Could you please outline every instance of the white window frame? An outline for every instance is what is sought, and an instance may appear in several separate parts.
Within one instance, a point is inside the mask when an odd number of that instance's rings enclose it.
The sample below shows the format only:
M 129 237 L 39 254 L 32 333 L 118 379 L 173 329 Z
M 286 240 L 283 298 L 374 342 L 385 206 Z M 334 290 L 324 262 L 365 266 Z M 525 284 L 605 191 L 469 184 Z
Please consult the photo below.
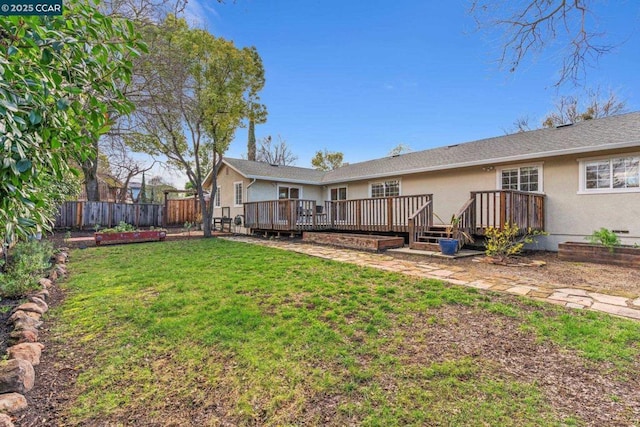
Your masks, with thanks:
M 331 191 L 335 189 L 335 190 L 339 190 L 341 188 L 345 188 L 347 198 L 344 200 L 348 200 L 348 194 L 349 192 L 348 185 L 344 184 L 346 185 L 341 185 L 329 187 L 327 190 L 327 196 L 326 200 L 330 201 L 331 199 Z
M 394 197 L 398 197 L 402 195 L 402 180 L 399 178 L 388 178 L 390 179 L 378 180 L 369 182 L 369 197 L 374 199 L 373 192 L 373 185 L 383 185 L 384 187 L 383 192 L 384 190 L 384 196 L 378 196 L 375 198 Z M 395 180 L 398 184 L 398 196 L 391 196 L 387 195 L 387 183 L 391 182 Z
M 299 195 L 298 200 L 303 199 L 303 187 L 294 185 L 282 184 L 278 184 L 277 187 L 277 191 L 276 196 L 278 200 L 282 200 L 283 199 L 279 199 L 280 189 L 281 187 L 285 187 L 289 189 L 288 193 L 290 197 L 290 189 L 294 188 L 298 189 Z
M 627 153 L 595 157 L 578 159 L 579 167 L 579 188 L 577 194 L 605 194 L 628 193 L 636 193 L 640 192 L 640 187 L 622 188 L 613 188 L 613 161 L 616 159 L 631 158 L 635 157 L 640 158 L 640 153 L 637 152 L 633 153 Z M 609 188 L 587 189 L 586 168 L 588 164 L 596 162 L 602 162 L 604 161 L 608 161 L 610 166 L 610 177 Z
M 502 191 L 502 175 L 503 171 L 515 169 L 519 170 L 518 171 L 518 189 L 513 191 L 525 191 L 533 193 L 544 193 L 544 182 L 543 163 L 535 163 L 533 164 L 521 164 L 507 165 L 500 167 L 496 169 L 496 188 Z M 520 170 L 523 168 L 538 168 L 538 190 L 534 191 L 520 190 L 521 186 L 520 177 Z
M 214 207 L 216 208 L 220 208 L 221 206 L 221 197 L 220 199 L 221 186 L 217 186 L 216 193 L 214 199 Z
M 244 196 L 244 183 L 241 181 L 236 181 L 238 182 L 234 182 L 234 207 L 239 207 L 243 206 Z M 239 196 L 241 202 L 240 204 L 236 203 L 238 202 L 238 196 Z M 238 194 L 238 184 L 240 187 L 240 194 Z

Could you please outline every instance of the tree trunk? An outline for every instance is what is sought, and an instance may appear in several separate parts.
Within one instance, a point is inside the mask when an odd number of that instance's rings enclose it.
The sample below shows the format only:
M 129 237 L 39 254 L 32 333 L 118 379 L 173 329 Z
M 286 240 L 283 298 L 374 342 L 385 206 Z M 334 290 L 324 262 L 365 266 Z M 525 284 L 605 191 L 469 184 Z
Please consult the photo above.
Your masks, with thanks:
M 249 123 L 248 136 L 247 159 L 251 161 L 256 161 L 256 147 L 255 128 L 255 124 L 253 120 L 250 120 Z
M 85 186 L 85 190 L 88 201 L 100 201 L 99 186 L 98 178 L 97 173 L 97 160 L 89 159 L 82 162 L 82 168 L 84 176 Z

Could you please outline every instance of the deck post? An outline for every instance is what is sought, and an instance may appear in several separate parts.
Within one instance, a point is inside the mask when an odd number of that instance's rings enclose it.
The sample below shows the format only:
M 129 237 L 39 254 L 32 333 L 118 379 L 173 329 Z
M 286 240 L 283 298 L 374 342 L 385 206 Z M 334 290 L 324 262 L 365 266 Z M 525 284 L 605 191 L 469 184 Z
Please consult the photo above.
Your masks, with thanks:
M 506 194 L 504 191 L 500 191 L 500 229 L 503 230 L 505 226 L 507 210 L 506 203 Z
M 386 199 L 387 207 L 387 230 L 385 231 L 392 231 L 393 227 L 393 200 L 390 196 Z
M 357 200 L 356 205 L 356 229 L 358 229 L 358 231 L 361 227 L 361 220 L 362 204 L 362 200 Z

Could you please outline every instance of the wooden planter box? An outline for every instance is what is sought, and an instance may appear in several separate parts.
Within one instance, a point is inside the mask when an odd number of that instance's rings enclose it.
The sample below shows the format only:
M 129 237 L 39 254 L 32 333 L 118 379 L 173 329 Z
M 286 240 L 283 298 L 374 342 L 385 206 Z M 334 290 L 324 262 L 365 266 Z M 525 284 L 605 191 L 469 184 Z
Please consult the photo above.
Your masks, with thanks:
M 558 258 L 565 261 L 586 262 L 609 264 L 630 267 L 640 267 L 640 248 L 627 246 L 614 247 L 612 252 L 608 247 L 587 243 L 571 242 L 559 243 Z
M 392 248 L 399 248 L 404 246 L 404 238 L 400 237 L 372 235 L 367 235 L 340 233 L 304 232 L 303 235 L 303 241 L 307 242 L 330 245 L 354 249 L 368 250 L 377 252 Z
M 144 231 L 134 231 L 128 232 L 108 233 L 96 232 L 94 235 L 97 247 L 104 243 L 130 243 L 150 241 L 164 241 L 166 237 L 166 230 L 146 230 Z

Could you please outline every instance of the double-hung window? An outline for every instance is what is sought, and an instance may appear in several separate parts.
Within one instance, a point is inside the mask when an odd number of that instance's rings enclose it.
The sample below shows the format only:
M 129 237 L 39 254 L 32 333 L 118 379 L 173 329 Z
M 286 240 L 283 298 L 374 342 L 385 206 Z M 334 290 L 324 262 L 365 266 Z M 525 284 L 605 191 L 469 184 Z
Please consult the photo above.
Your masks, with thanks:
M 235 207 L 242 206 L 243 202 L 243 183 L 241 182 L 235 182 L 234 185 L 234 203 Z
M 220 195 L 221 187 L 217 185 L 217 189 L 215 194 L 214 203 L 214 207 L 218 207 L 218 209 L 221 205 L 220 200 L 221 200 Z
M 499 188 L 505 190 L 514 190 L 532 192 L 542 192 L 542 171 L 541 166 L 537 165 L 533 165 L 535 166 L 509 167 L 499 170 Z
M 640 191 L 640 155 L 625 156 L 580 161 L 580 187 L 581 192 L 589 193 L 606 192 L 636 192 Z
M 400 195 L 400 181 L 396 179 L 397 180 L 388 180 L 383 182 L 379 182 L 371 183 L 371 198 L 384 197 L 391 197 Z

